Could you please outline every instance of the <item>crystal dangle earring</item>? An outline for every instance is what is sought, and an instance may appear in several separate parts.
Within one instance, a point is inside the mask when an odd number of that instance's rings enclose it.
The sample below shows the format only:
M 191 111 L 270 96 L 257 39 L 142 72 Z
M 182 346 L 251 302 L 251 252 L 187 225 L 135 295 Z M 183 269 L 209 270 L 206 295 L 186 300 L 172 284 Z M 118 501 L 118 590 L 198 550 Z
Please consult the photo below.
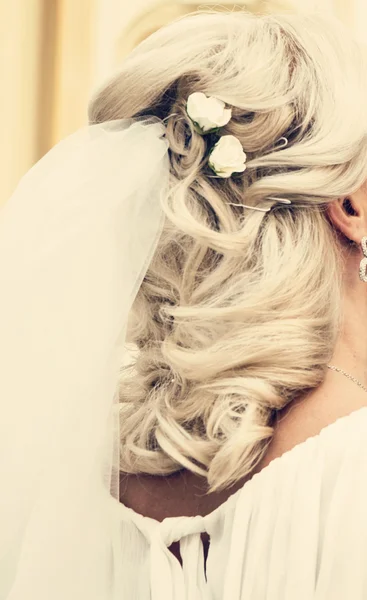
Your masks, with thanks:
M 364 236 L 361 241 L 362 249 L 364 257 L 361 261 L 360 265 L 360 269 L 359 274 L 360 272 L 360 278 L 362 281 L 367 283 L 367 236 Z

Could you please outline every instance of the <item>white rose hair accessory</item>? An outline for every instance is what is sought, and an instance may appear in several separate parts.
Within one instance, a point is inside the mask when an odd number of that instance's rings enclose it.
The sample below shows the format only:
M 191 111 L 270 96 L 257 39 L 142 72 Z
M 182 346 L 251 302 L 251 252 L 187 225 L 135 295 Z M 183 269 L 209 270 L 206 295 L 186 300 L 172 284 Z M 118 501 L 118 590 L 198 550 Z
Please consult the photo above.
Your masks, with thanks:
M 232 117 L 232 113 L 231 109 L 226 109 L 223 101 L 213 97 L 207 97 L 204 93 L 196 92 L 191 94 L 188 98 L 186 106 L 186 110 L 189 117 L 192 121 L 197 132 L 202 135 L 216 131 L 228 123 Z
M 195 92 L 189 95 L 186 105 L 186 111 L 188 116 L 193 123 L 195 131 L 203 136 L 217 133 L 219 129 L 227 124 L 232 117 L 232 110 L 226 107 L 224 102 L 214 97 L 209 97 L 201 92 Z M 208 165 L 218 178 L 229 178 L 235 173 L 243 173 L 246 169 L 246 164 L 247 156 L 239 139 L 232 135 L 225 135 L 219 137 L 214 146 L 209 153 Z M 281 204 L 293 204 L 289 199 L 270 196 L 266 200 L 275 201 Z M 269 212 L 271 208 L 262 208 L 240 204 L 241 208 L 248 208 L 256 211 Z M 279 139 L 282 143 L 280 149 L 288 145 L 288 139 L 283 137 Z
M 200 92 L 194 92 L 188 98 L 186 106 L 187 114 L 193 123 L 196 132 L 201 135 L 205 135 L 215 133 L 222 127 L 229 122 L 232 116 L 232 110 L 226 107 L 224 102 L 214 97 L 209 97 Z M 233 173 L 241 173 L 245 171 L 246 167 L 245 163 L 247 158 L 239 139 L 232 135 L 221 136 L 210 153 L 208 163 L 210 167 L 218 177 L 227 178 L 231 177 Z
M 245 171 L 246 167 L 246 155 L 240 142 L 234 135 L 225 135 L 220 138 L 210 153 L 208 164 L 218 177 L 227 178 L 231 177 L 233 173 L 240 173 Z

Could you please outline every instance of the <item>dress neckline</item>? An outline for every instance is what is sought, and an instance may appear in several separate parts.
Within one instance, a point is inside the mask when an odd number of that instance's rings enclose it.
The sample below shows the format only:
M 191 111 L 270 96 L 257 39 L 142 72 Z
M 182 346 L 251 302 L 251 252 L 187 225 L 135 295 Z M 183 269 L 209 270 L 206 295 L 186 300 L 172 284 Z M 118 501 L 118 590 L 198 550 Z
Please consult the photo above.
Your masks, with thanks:
M 348 424 L 354 419 L 367 413 L 367 406 L 363 406 L 345 415 L 341 416 L 331 423 L 323 427 L 317 434 L 310 436 L 287 451 L 271 460 L 269 464 L 257 472 L 213 511 L 204 516 L 197 515 L 193 516 L 184 516 L 166 517 L 162 521 L 143 515 L 128 507 L 116 498 L 112 496 L 111 497 L 119 509 L 126 514 L 129 514 L 133 520 L 149 522 L 158 525 L 163 523 L 184 520 L 190 521 L 194 519 L 209 520 L 215 520 L 218 515 L 224 511 L 237 500 L 240 495 L 260 481 L 276 468 L 292 459 L 294 455 L 301 452 L 306 446 L 317 443 L 328 434 L 330 434 L 340 427 Z

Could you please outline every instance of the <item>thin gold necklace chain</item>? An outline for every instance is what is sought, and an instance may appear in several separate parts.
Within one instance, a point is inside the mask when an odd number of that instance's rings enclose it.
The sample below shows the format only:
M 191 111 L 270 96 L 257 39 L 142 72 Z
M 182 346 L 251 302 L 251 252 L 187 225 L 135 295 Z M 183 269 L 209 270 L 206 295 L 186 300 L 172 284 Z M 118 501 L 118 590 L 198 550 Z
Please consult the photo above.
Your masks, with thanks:
M 331 365 L 327 365 L 328 367 L 329 368 L 333 370 L 341 373 L 353 381 L 360 387 L 365 391 L 367 392 L 367 387 L 365 386 L 360 382 L 353 376 L 347 373 L 343 370 L 337 367 Z

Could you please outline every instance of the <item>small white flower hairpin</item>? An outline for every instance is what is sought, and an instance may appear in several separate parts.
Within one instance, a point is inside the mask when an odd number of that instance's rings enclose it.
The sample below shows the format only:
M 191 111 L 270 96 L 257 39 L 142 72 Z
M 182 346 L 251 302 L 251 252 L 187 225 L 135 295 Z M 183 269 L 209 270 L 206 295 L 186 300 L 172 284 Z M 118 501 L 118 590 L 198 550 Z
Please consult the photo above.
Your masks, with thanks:
M 234 136 L 230 135 L 226 135 L 221 137 L 214 147 L 209 156 L 208 164 L 218 177 L 225 178 L 231 177 L 233 173 L 241 173 L 245 171 L 246 167 L 246 161 L 247 157 L 239 140 Z
M 208 97 L 203 93 L 199 92 L 191 93 L 188 98 L 186 106 L 186 110 L 189 117 L 193 123 L 197 132 L 202 135 L 214 132 L 228 123 L 232 116 L 232 109 L 225 109 L 225 102 L 213 97 Z
M 201 135 L 205 135 L 216 132 L 230 121 L 232 114 L 232 110 L 226 108 L 225 102 L 213 97 L 207 97 L 204 93 L 198 92 L 194 92 L 188 98 L 186 108 L 187 113 L 194 125 L 195 130 Z M 208 162 L 209 166 L 219 178 L 227 178 L 231 177 L 233 173 L 241 173 L 245 171 L 247 157 L 239 140 L 234 135 L 226 135 L 221 137 L 211 150 Z

